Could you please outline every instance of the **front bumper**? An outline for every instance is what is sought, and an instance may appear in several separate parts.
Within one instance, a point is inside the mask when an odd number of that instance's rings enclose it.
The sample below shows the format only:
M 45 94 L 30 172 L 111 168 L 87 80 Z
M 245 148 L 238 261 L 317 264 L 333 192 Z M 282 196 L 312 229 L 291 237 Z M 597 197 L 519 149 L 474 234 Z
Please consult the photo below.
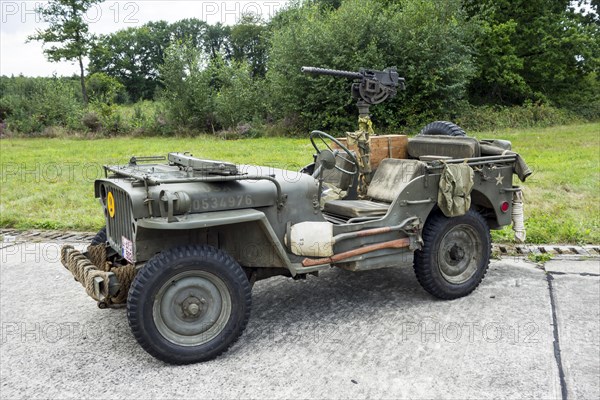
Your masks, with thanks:
M 90 297 L 97 301 L 100 308 L 104 308 L 125 303 L 127 299 L 127 294 L 136 272 L 135 266 L 130 264 L 123 266 L 114 266 L 106 260 L 105 256 L 106 252 L 99 251 L 103 245 L 97 246 L 89 246 L 87 252 L 83 253 L 75 249 L 73 246 L 66 245 L 61 248 L 61 261 L 64 267 L 69 270 L 74 277 L 76 281 L 80 282 Z M 104 254 L 104 257 L 97 254 Z M 89 250 L 97 250 L 92 252 Z M 90 257 L 91 253 L 94 257 Z

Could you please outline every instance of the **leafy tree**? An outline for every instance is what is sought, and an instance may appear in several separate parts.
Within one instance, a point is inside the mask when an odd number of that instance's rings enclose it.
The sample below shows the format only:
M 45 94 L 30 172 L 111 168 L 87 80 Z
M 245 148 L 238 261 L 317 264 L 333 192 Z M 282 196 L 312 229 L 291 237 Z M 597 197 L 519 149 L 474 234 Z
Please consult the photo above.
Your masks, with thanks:
M 578 13 L 581 16 L 588 21 L 588 23 L 592 22 L 600 23 L 600 0 L 573 0 L 569 8 L 569 11 Z
M 342 0 L 309 0 L 310 3 L 315 4 L 325 9 L 336 9 L 340 7 L 342 3 Z
M 476 61 L 478 72 L 470 87 L 472 99 L 480 103 L 522 104 L 526 101 L 551 102 L 558 105 L 567 106 L 586 101 L 583 95 L 589 85 L 591 75 L 597 74 L 600 48 L 599 43 L 599 25 L 594 16 L 584 16 L 573 8 L 570 0 L 464 0 L 465 8 L 472 20 L 478 22 L 481 30 L 473 42 L 477 54 Z M 566 103 L 566 95 L 583 90 L 578 100 L 571 95 Z
M 266 35 L 267 31 L 267 27 L 262 22 L 260 18 L 252 15 L 246 15 L 235 25 L 230 29 L 231 57 L 238 63 L 246 61 L 251 65 L 251 71 L 253 76 L 260 77 L 264 76 L 266 72 L 267 51 L 268 47 Z
M 219 74 L 222 85 L 215 98 L 215 113 L 218 124 L 225 128 L 231 128 L 241 123 L 253 121 L 256 118 L 262 117 L 266 108 L 264 104 L 265 100 L 262 91 L 264 87 L 262 79 L 255 79 L 253 68 L 247 61 L 235 62 L 230 65 L 223 63 L 219 64 Z
M 272 33 L 287 26 L 288 25 L 293 22 L 298 22 L 298 20 L 302 18 L 302 2 L 299 0 L 291 0 L 287 2 L 286 6 L 282 8 L 269 20 L 268 25 L 269 31 Z
M 134 101 L 141 99 L 151 99 L 159 82 L 158 78 L 160 65 L 162 65 L 166 48 L 170 45 L 172 32 L 169 24 L 163 20 L 156 22 L 150 22 L 140 27 L 133 27 L 100 37 L 97 44 L 91 51 L 89 68 L 91 72 L 102 72 L 119 80 L 126 88 L 130 98 Z
M 186 42 L 195 48 L 199 49 L 203 48 L 206 38 L 209 25 L 204 21 L 194 18 L 184 19 L 171 24 L 170 28 L 171 34 L 171 40 L 174 41 Z
M 215 57 L 230 53 L 228 37 L 230 28 L 221 25 L 211 26 L 205 22 L 194 18 L 189 18 L 170 24 L 164 21 L 150 22 L 140 27 L 134 27 L 101 36 L 97 44 L 90 53 L 90 72 L 103 72 L 117 79 L 126 86 L 130 98 L 134 101 L 153 98 L 157 88 L 161 87 L 160 68 L 164 62 L 165 50 L 173 43 L 184 42 L 192 48 L 208 52 Z
M 206 30 L 204 44 L 204 50 L 213 59 L 222 57 L 229 59 L 231 55 L 231 50 L 229 40 L 231 28 L 220 23 L 208 26 Z
M 188 43 L 178 42 L 168 47 L 165 53 L 165 62 L 160 66 L 161 78 L 164 88 L 161 96 L 167 106 L 169 116 L 178 126 L 205 131 L 209 129 L 214 129 L 214 116 L 213 118 L 215 85 L 217 85 L 214 72 L 214 64 L 223 62 L 221 58 L 216 58 L 211 61 L 199 50 Z
M 36 11 L 41 15 L 44 21 L 51 25 L 45 30 L 37 30 L 35 34 L 29 36 L 28 40 L 42 41 L 46 45 L 51 45 L 43 50 L 49 61 L 56 62 L 63 60 L 77 60 L 80 68 L 80 78 L 83 101 L 87 103 L 88 99 L 85 84 L 85 73 L 83 63 L 83 59 L 89 52 L 93 39 L 93 35 L 89 33 L 88 25 L 83 18 L 87 10 L 94 4 L 104 0 L 50 0 L 47 6 L 39 6 Z

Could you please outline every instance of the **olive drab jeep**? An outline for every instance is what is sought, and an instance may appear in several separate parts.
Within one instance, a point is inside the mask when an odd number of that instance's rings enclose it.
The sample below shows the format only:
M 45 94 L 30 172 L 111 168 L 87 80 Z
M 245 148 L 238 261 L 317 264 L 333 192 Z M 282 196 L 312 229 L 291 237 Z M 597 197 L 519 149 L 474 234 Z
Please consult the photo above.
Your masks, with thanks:
M 422 288 L 439 299 L 455 299 L 469 294 L 480 284 L 489 265 L 491 248 L 490 230 L 512 224 L 518 240 L 525 240 L 521 189 L 513 184 L 513 173 L 523 181 L 532 173 L 507 140 L 477 140 L 452 123 L 440 121 L 429 124 L 413 139 L 401 135 L 375 136 L 368 108 L 387 100 L 405 87 L 395 68 L 349 72 L 304 67 L 304 73 L 338 76 L 352 80 L 352 92 L 359 110 L 359 129 L 339 139 L 317 130 L 309 136 L 315 151 L 312 162 L 299 172 L 201 159 L 187 153 L 171 153 L 166 156 L 134 157 L 126 165 L 105 166 L 105 178 L 95 180 L 94 189 L 105 216 L 106 225 L 83 253 L 68 245 L 62 248 L 62 262 L 102 309 L 126 305 L 130 327 L 138 343 L 153 356 L 168 363 L 181 364 L 210 360 L 227 350 L 244 331 L 250 315 L 252 286 L 256 281 L 279 275 L 300 279 L 334 267 L 355 271 L 411 265 Z

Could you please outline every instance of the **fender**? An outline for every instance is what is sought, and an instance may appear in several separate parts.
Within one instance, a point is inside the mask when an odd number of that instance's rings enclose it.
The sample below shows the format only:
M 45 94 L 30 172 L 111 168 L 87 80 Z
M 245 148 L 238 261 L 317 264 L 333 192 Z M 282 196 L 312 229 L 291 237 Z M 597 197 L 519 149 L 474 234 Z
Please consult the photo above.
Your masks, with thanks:
M 200 229 L 253 222 L 257 223 L 266 238 L 275 251 L 276 254 L 294 277 L 297 273 L 296 268 L 289 258 L 282 244 L 277 237 L 265 214 L 259 210 L 253 209 L 239 209 L 235 210 L 209 212 L 196 214 L 178 215 L 176 221 L 168 222 L 166 218 L 146 218 L 137 220 L 137 226 L 140 228 L 154 230 L 172 230 L 172 231 Z

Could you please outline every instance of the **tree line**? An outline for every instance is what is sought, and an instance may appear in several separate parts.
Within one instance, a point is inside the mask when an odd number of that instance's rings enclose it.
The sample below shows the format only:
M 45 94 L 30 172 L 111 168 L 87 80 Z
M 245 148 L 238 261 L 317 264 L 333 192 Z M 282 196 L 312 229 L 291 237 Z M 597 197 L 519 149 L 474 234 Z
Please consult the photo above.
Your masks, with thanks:
M 158 21 L 97 37 L 90 35 L 78 15 L 97 0 L 53 0 L 44 15 L 55 20 L 46 31 L 37 32 L 31 39 L 63 44 L 44 48 L 49 60 L 90 58 L 87 74 L 81 71 L 82 98 L 105 104 L 133 103 L 143 100 L 156 100 L 164 105 L 163 118 L 177 127 L 206 132 L 231 128 L 244 124 L 272 124 L 291 132 L 312 128 L 347 130 L 355 128 L 355 109 L 347 81 L 329 77 L 304 76 L 299 70 L 306 65 L 356 71 L 363 67 L 378 69 L 395 66 L 407 82 L 407 89 L 390 102 L 372 109 L 374 119 L 378 125 L 391 130 L 407 126 L 414 127 L 435 119 L 458 119 L 511 107 L 539 108 L 554 107 L 589 120 L 600 118 L 600 0 L 445 0 L 325 0 L 293 1 L 267 22 L 254 15 L 246 15 L 235 25 L 210 24 L 192 17 L 173 23 Z M 58 17 L 61 12 L 76 22 L 62 26 Z

